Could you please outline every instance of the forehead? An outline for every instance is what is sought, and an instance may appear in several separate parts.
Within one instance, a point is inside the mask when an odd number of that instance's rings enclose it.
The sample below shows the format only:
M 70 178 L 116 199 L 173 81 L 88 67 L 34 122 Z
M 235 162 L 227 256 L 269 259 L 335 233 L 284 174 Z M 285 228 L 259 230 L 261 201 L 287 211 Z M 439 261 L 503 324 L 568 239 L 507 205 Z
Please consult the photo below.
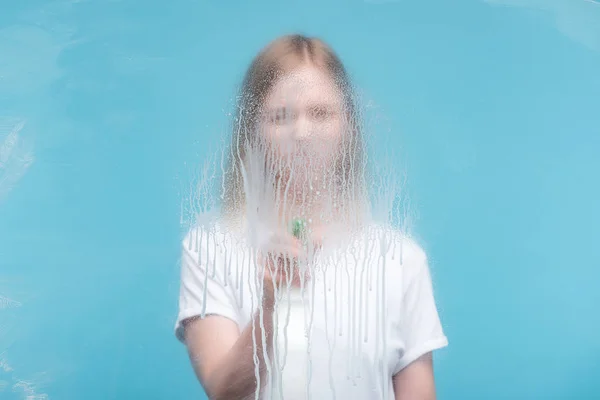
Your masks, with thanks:
M 298 105 L 320 103 L 325 103 L 331 105 L 339 105 L 341 102 L 341 95 L 332 78 L 319 69 L 311 66 L 306 66 L 295 70 L 279 79 L 270 92 L 266 99 L 267 106 L 271 106 L 289 105 L 294 104 Z

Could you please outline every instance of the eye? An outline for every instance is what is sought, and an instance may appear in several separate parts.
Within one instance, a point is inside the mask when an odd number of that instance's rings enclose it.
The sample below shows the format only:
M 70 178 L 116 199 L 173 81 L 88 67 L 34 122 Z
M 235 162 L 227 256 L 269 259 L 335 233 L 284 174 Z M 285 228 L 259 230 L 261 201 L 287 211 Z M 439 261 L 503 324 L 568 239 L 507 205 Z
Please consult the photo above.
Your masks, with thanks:
M 328 119 L 332 116 L 332 112 L 327 107 L 319 106 L 315 106 L 317 107 L 312 107 L 310 110 L 310 114 L 315 120 L 320 121 L 324 121 Z
M 291 120 L 293 116 L 291 112 L 288 108 L 284 107 L 282 107 L 275 110 L 272 110 L 269 114 L 269 122 L 274 124 L 277 125 L 281 125 L 286 123 Z

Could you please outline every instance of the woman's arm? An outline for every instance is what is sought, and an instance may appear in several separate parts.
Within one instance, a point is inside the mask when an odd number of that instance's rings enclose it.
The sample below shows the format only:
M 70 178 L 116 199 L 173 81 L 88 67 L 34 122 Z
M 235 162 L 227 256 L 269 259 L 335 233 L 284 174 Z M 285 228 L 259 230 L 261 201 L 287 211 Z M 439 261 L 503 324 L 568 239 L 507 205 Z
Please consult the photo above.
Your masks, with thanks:
M 436 396 L 434 380 L 432 354 L 429 352 L 419 358 L 397 373 L 393 378 L 393 383 L 395 398 L 397 400 L 435 400 Z
M 242 399 L 253 398 L 256 391 L 264 386 L 267 375 L 267 367 L 273 354 L 274 324 L 273 320 L 276 300 L 276 289 L 286 282 L 291 267 L 303 253 L 299 240 L 286 233 L 271 236 L 268 241 L 262 245 L 258 264 L 260 278 L 262 279 L 261 294 L 257 299 L 261 301 L 250 322 L 241 332 L 236 319 L 235 307 L 222 282 L 211 275 L 206 267 L 208 261 L 204 259 L 195 260 L 195 256 L 184 248 L 180 308 L 189 312 L 182 315 L 196 315 L 181 321 L 183 331 L 179 334 L 185 341 L 194 370 L 210 399 Z M 207 307 L 207 316 L 203 319 L 198 317 L 203 306 Z M 259 374 L 257 379 L 257 365 Z M 208 254 L 204 251 L 199 254 Z
M 254 356 L 255 352 L 258 357 L 260 376 L 260 385 L 264 385 L 266 366 L 263 349 L 270 359 L 272 352 L 273 324 L 273 298 L 267 296 L 262 311 L 257 311 L 252 322 L 240 333 L 237 324 L 227 318 L 220 316 L 208 316 L 204 319 L 196 318 L 186 324 L 185 339 L 191 361 L 197 376 L 210 399 L 240 399 L 253 398 L 257 387 Z M 266 349 L 263 345 L 263 331 L 265 336 Z M 253 339 L 254 332 L 255 343 Z

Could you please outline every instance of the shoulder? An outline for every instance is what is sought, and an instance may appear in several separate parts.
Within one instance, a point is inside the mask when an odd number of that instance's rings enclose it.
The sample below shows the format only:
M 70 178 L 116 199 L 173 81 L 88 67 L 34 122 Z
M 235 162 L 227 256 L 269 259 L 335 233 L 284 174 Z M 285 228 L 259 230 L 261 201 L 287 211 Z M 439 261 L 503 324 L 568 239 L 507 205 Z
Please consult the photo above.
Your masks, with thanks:
M 189 286 L 193 281 L 202 286 L 207 284 L 207 279 L 211 284 L 227 285 L 228 274 L 232 259 L 237 259 L 240 255 L 244 256 L 244 252 L 240 252 L 235 236 L 221 224 L 217 223 L 195 225 L 188 229 L 181 243 L 181 255 L 180 260 L 182 281 Z
M 404 282 L 409 281 L 428 267 L 427 253 L 417 240 L 408 233 L 393 227 L 382 225 L 374 225 L 368 228 L 369 241 L 373 241 L 380 249 L 380 254 L 385 258 L 386 264 L 386 270 L 395 275 L 401 275 Z
M 185 256 L 188 256 L 197 261 L 207 257 L 211 257 L 211 253 L 216 255 L 225 251 L 231 251 L 238 241 L 234 234 L 222 222 L 216 221 L 208 223 L 194 225 L 187 230 L 182 241 L 182 250 Z

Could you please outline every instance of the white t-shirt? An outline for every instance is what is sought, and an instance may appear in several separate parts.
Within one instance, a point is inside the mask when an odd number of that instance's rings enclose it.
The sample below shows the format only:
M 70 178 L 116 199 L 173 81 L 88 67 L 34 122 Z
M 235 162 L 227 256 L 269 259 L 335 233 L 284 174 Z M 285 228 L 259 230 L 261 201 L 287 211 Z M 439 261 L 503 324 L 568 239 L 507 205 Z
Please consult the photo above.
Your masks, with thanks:
M 373 224 L 338 250 L 315 257 L 311 277 L 302 290 L 285 289 L 276 312 L 277 342 L 271 376 L 261 394 L 261 399 L 285 400 L 314 399 L 394 399 L 391 377 L 425 353 L 448 345 L 438 317 L 426 255 L 416 243 L 399 232 Z M 235 238 L 215 225 L 210 228 L 194 228 L 184 240 L 183 247 L 179 313 L 175 328 L 177 337 L 183 341 L 182 321 L 192 316 L 219 315 L 236 321 L 241 331 L 251 322 L 260 302 L 257 287 L 257 266 L 245 241 Z

